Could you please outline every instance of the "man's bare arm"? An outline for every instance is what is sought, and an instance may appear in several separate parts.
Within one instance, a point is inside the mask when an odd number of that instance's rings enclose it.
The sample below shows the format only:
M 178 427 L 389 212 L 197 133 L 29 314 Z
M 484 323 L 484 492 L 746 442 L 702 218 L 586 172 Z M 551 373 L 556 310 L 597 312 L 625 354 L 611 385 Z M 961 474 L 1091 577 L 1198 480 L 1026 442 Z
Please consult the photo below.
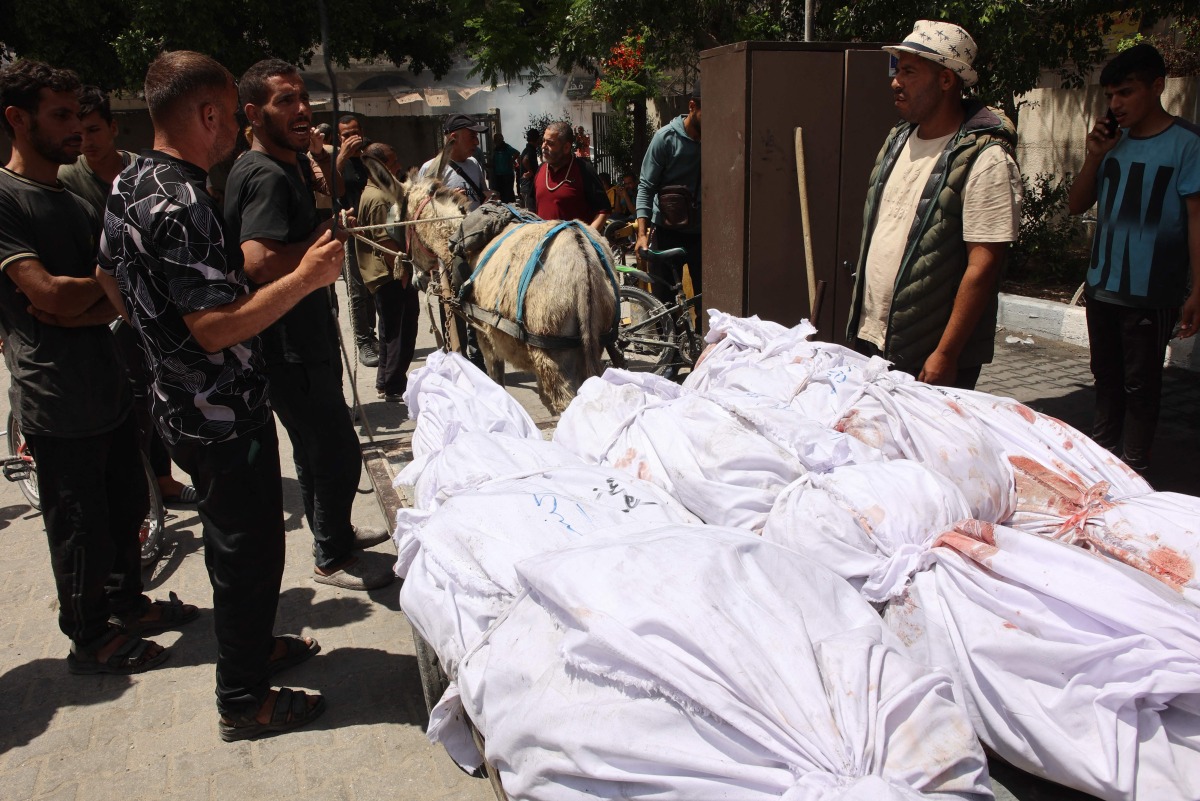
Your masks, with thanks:
M 5 272 L 36 309 L 49 314 L 67 317 L 79 315 L 91 308 L 105 293 L 94 278 L 51 275 L 40 260 L 32 257 L 18 260 L 8 265 Z
M 101 297 L 94 305 L 79 315 L 71 316 L 56 315 L 41 311 L 35 307 L 29 307 L 29 313 L 42 323 L 67 328 L 107 325 L 118 317 L 118 312 L 107 297 Z
M 312 235 L 306 240 L 295 243 L 287 243 L 270 239 L 250 239 L 241 244 L 245 273 L 257 284 L 262 285 L 278 279 L 292 272 L 300 263 L 306 253 L 319 238 L 333 227 L 333 220 L 326 220 L 317 226 Z M 338 240 L 344 242 L 348 235 L 340 227 L 337 232 Z M 355 222 L 352 216 L 348 218 L 347 224 L 353 226 Z
M 1070 214 L 1080 214 L 1086 211 L 1096 202 L 1099 168 L 1106 154 L 1120 142 L 1120 136 L 1110 137 L 1107 132 L 1107 126 L 1102 118 L 1097 120 L 1086 139 L 1086 153 L 1084 163 L 1071 185 L 1068 198 L 1068 210 Z
M 926 361 L 917 379 L 927 383 L 946 385 L 956 379 L 958 358 L 991 299 L 995 296 L 1001 265 L 1010 243 L 966 243 L 968 258 L 967 268 L 957 291 L 951 315 L 937 348 Z
M 590 226 L 598 233 L 602 231 L 606 220 L 608 216 L 608 212 L 600 212 L 590 224 Z
M 97 267 L 95 274 L 96 280 L 102 288 L 106 297 L 109 302 L 126 322 L 130 322 L 116 279 Z
M 187 314 L 183 318 L 196 341 L 208 352 L 213 353 L 247 340 L 258 334 L 277 320 L 303 298 L 315 290 L 333 283 L 342 270 L 343 244 L 326 230 L 305 253 L 294 270 L 234 302 L 217 307 Z

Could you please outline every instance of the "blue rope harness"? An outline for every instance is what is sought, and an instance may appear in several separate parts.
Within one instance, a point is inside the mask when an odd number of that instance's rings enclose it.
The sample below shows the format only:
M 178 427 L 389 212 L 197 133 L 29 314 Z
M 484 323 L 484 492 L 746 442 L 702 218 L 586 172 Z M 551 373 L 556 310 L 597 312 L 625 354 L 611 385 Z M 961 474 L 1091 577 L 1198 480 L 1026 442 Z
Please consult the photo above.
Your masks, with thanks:
M 517 324 L 523 327 L 525 302 L 528 288 L 535 273 L 542 265 L 545 252 L 552 240 L 561 232 L 573 227 L 581 231 L 600 259 L 610 282 L 616 300 L 613 325 L 615 330 L 620 320 L 619 286 L 615 271 L 601 246 L 588 226 L 577 220 L 571 220 L 558 223 L 544 235 L 523 267 L 518 285 L 517 310 Z M 468 290 L 501 245 L 509 236 L 526 225 L 544 221 L 537 216 L 505 204 L 518 220 L 517 224 L 499 238 L 482 254 L 473 273 L 459 290 L 458 298 L 460 302 L 464 300 Z M 505 265 L 500 284 L 504 284 L 512 261 Z M 498 312 L 499 297 L 492 311 Z

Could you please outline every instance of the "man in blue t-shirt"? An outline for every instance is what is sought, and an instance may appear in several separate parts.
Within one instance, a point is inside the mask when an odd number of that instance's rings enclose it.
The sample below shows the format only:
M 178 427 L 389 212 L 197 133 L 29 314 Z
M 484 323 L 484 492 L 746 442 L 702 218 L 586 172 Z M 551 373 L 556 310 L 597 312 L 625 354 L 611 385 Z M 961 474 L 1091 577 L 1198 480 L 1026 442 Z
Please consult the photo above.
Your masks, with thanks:
M 1109 103 L 1109 117 L 1097 121 L 1087 138 L 1085 163 L 1070 190 L 1069 211 L 1078 215 L 1097 202 L 1097 224 L 1086 283 L 1088 329 L 1097 400 L 1092 437 L 1139 472 L 1147 469 L 1158 416 L 1165 349 L 1177 322 L 1179 338 L 1193 337 L 1200 322 L 1200 129 L 1166 112 L 1161 103 L 1166 71 L 1158 50 L 1143 43 L 1119 54 L 1103 69 L 1100 80 Z

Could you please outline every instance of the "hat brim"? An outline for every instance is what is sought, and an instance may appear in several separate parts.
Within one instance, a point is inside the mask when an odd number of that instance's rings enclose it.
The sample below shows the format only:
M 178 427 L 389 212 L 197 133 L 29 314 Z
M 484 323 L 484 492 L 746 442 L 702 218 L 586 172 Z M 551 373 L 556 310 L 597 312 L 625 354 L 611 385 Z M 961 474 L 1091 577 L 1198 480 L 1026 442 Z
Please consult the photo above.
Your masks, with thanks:
M 903 44 L 883 46 L 883 50 L 892 54 L 906 53 L 918 56 L 955 72 L 963 79 L 965 86 L 970 87 L 975 85 L 978 81 L 978 74 L 972 67 L 961 61 L 951 59 L 960 69 L 938 62 L 941 54 L 928 48 L 910 43 L 901 43 Z
M 475 124 L 462 125 L 445 130 L 446 135 L 447 134 L 462 130 L 470 130 L 479 133 L 481 133 L 487 130 L 487 125 L 483 123 L 473 123 Z

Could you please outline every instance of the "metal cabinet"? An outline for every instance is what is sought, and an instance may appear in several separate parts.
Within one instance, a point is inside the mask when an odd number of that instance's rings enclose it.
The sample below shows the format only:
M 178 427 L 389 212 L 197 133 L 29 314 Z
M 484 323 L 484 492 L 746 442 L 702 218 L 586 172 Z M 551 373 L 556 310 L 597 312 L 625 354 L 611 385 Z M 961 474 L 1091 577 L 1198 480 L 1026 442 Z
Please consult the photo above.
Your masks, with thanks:
M 705 306 L 740 315 L 755 315 L 790 326 L 810 315 L 794 142 L 794 128 L 803 127 L 813 258 L 817 278 L 825 282 L 821 313 L 816 322 L 821 339 L 842 342 L 852 287 L 851 269 L 857 259 L 868 176 L 888 131 L 897 122 L 890 86 L 890 56 L 874 44 L 741 42 L 701 53 L 703 100 L 702 194 Z

